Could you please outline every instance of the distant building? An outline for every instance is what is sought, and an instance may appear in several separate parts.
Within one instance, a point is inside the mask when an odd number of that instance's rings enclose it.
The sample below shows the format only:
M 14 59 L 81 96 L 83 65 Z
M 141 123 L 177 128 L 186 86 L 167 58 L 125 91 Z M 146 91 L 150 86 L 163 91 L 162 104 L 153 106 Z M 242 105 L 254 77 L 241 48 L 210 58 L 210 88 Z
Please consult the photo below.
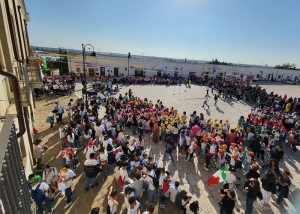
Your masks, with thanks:
M 200 63 L 182 60 L 164 60 L 163 58 L 158 60 L 154 58 L 141 58 L 137 57 L 129 59 L 129 70 L 128 67 L 128 59 L 125 57 L 121 57 L 105 55 L 101 55 L 96 57 L 88 56 L 86 58 L 86 68 L 87 76 L 93 76 L 97 74 L 108 76 L 106 75 L 116 76 L 124 74 L 125 76 L 129 75 L 144 76 L 161 76 L 165 74 L 172 76 L 180 76 L 184 77 L 193 76 L 205 78 L 212 78 L 221 77 L 227 75 L 240 75 L 253 76 L 253 80 L 271 80 L 272 77 L 278 80 L 286 79 L 299 80 L 300 78 L 300 70 L 291 70 L 277 69 L 266 66 L 225 65 L 217 65 L 204 63 Z M 73 56 L 69 58 L 69 72 L 83 73 L 82 56 L 79 54 L 73 54 Z

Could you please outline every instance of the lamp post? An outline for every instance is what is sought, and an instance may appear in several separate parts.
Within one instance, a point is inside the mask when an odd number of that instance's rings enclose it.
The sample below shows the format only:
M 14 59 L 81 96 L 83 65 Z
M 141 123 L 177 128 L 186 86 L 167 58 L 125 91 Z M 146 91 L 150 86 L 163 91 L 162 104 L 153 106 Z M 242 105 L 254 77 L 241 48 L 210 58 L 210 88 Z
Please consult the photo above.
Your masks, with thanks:
M 60 63 L 60 75 L 64 75 L 63 69 L 62 66 L 62 57 L 63 53 L 65 55 L 67 55 L 67 52 L 65 48 L 63 47 L 59 47 L 59 51 Z M 68 57 L 67 58 L 68 60 Z
M 129 60 L 131 57 L 130 51 L 128 54 L 128 77 L 129 75 Z
M 86 73 L 85 60 L 86 62 L 85 50 L 86 46 L 89 46 L 93 48 L 93 52 L 92 52 L 91 56 L 96 56 L 96 53 L 94 51 L 94 47 L 90 44 L 85 44 L 87 45 L 82 44 L 82 49 L 83 63 L 84 79 L 84 85 L 83 85 L 85 93 L 85 97 L 86 111 L 89 107 L 87 96 L 87 86 Z

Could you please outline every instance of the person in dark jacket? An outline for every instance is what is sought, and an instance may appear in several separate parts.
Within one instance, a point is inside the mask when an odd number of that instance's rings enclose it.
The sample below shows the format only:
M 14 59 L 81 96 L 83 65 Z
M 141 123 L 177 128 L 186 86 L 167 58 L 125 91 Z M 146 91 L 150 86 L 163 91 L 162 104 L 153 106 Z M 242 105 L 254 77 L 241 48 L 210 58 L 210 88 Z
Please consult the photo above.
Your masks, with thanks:
M 277 199 L 276 202 L 272 202 L 273 204 L 277 206 L 281 206 L 281 202 L 285 199 L 283 198 L 288 198 L 289 188 L 290 184 L 291 186 L 291 181 L 289 177 L 290 173 L 289 171 L 285 170 L 284 170 L 278 179 L 278 190 L 279 194 Z
M 235 199 L 235 193 L 234 191 L 229 189 L 226 189 L 224 190 L 225 194 L 220 203 L 219 203 L 221 210 L 220 209 L 220 214 L 232 214 L 233 212 L 233 210 L 235 206 L 235 202 L 234 197 Z
M 256 179 L 260 178 L 260 174 L 258 173 L 259 167 L 259 165 L 257 164 L 252 164 L 251 167 L 248 172 L 245 173 L 247 179 L 255 178 Z
M 262 205 L 266 203 L 268 204 L 270 201 L 272 194 L 275 194 L 277 191 L 275 181 L 275 177 L 273 173 L 268 171 L 265 175 L 264 178 L 261 179 L 262 186 L 261 193 L 262 191 L 263 200 L 261 202 Z
M 256 139 L 252 141 L 249 146 L 251 148 L 252 152 L 254 152 L 255 157 L 258 153 L 258 152 L 260 145 L 261 138 L 262 137 L 258 136 L 255 138 Z
M 267 163 L 263 165 L 263 168 L 268 171 L 269 171 L 274 174 L 275 178 L 276 179 L 280 174 L 278 161 L 275 159 L 271 158 Z
M 253 204 L 257 197 L 259 197 L 262 201 L 262 194 L 260 190 L 260 184 L 258 180 L 253 178 L 251 178 L 251 179 L 245 182 L 244 190 L 248 191 L 247 192 L 246 203 L 246 214 L 251 214 L 253 210 Z
M 278 162 L 282 161 L 283 155 L 284 157 L 284 152 L 282 150 L 282 146 L 277 146 L 277 147 L 270 150 L 270 158 L 276 159 Z
M 98 185 L 98 184 L 96 181 L 96 177 L 100 171 L 102 171 L 99 167 L 99 163 L 95 158 L 95 153 L 91 153 L 90 155 L 90 159 L 87 159 L 84 163 L 84 171 L 86 176 L 85 181 L 85 190 L 88 191 L 90 185 L 90 183 L 92 188 Z

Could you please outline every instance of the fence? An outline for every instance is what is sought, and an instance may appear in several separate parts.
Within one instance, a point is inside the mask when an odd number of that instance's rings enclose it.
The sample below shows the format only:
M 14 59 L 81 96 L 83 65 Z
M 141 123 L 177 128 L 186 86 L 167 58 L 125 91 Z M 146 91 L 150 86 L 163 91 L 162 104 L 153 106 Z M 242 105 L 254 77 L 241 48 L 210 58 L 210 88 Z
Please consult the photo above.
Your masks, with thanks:
M 31 214 L 31 202 L 30 195 L 24 168 L 23 161 L 19 145 L 16 134 L 16 128 L 13 119 L 15 118 L 12 116 L 6 116 L 0 135 L 0 197 L 0 214 Z

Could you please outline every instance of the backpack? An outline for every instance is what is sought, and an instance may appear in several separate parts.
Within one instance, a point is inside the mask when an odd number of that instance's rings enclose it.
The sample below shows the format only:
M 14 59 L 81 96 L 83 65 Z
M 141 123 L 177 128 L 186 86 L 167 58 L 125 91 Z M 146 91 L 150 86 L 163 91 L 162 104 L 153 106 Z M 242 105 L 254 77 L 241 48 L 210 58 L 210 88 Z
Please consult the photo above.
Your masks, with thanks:
M 124 181 L 121 175 L 120 175 L 118 179 L 118 182 L 119 186 L 123 186 L 124 185 Z
M 45 192 L 43 190 L 39 189 L 39 188 L 41 184 L 39 183 L 36 188 L 35 190 L 31 189 L 31 196 L 33 200 L 37 203 L 42 203 L 45 201 L 46 195 L 45 197 Z
M 113 149 L 112 145 L 109 143 L 108 142 L 107 148 L 107 152 L 111 152 Z
M 143 127 L 143 124 L 141 120 L 138 125 L 139 128 Z
M 50 168 L 50 173 L 55 171 L 55 168 L 53 167 Z M 44 170 L 44 174 L 46 175 L 47 170 Z
M 64 144 L 67 144 L 68 142 L 68 140 L 66 136 L 63 141 Z
M 168 177 L 164 180 L 162 192 L 164 194 L 168 191 L 169 187 L 169 182 L 167 180 Z
M 98 169 L 97 171 L 96 166 L 92 165 L 94 166 L 86 166 L 85 165 L 84 170 L 86 177 L 91 178 L 95 178 L 97 176 L 98 172 Z
M 158 179 L 154 176 L 148 175 L 151 179 L 152 177 L 152 182 L 151 182 L 156 189 L 159 187 L 159 183 Z

